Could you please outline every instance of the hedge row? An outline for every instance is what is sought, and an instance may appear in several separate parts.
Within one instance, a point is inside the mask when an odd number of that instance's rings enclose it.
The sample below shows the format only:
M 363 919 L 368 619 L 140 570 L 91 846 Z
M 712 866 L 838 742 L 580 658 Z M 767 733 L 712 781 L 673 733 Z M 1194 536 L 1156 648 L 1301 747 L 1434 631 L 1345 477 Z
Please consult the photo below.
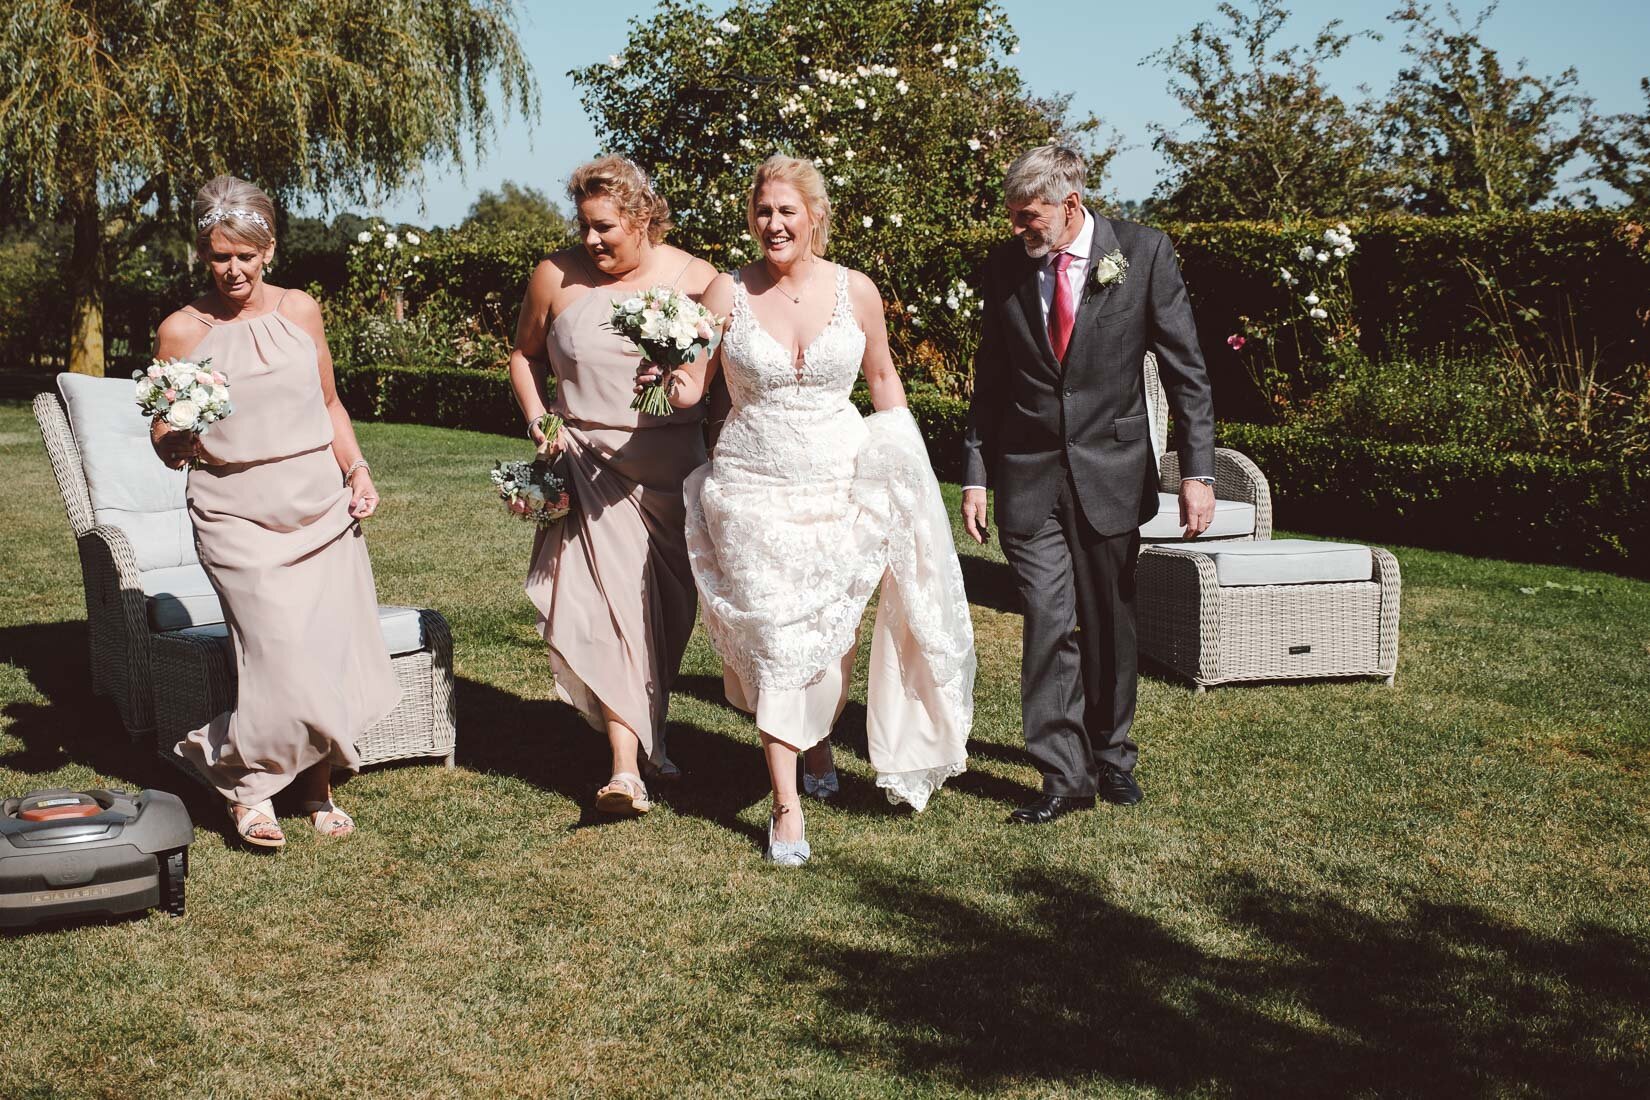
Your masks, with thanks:
M 1650 574 L 1650 515 L 1642 508 L 1650 473 L 1625 466 L 1515 453 L 1495 453 L 1454 445 L 1398 444 L 1328 435 L 1305 428 L 1223 424 L 1218 433 L 1220 443 L 1249 455 L 1266 475 L 1272 489 L 1276 525 L 1286 529 L 1457 551 L 1485 557 L 1587 564 L 1643 575 Z
M 495 371 L 393 366 L 375 366 L 339 370 L 336 380 L 338 395 L 352 418 L 421 424 L 521 437 L 524 431 L 523 417 L 517 407 L 506 375 Z
M 1226 423 L 1219 430 L 1219 443 L 1249 455 L 1269 479 L 1279 528 L 1451 550 L 1491 557 L 1589 564 L 1650 575 L 1650 514 L 1641 507 L 1650 490 L 1650 473 L 1624 467 L 1515 453 L 1495 453 L 1450 445 L 1394 444 L 1329 435 L 1309 429 Z M 469 429 L 513 436 L 521 434 L 521 418 L 502 372 L 371 366 L 340 373 L 339 392 L 354 417 Z M 940 478 L 954 481 L 960 476 L 967 403 L 938 395 L 916 393 L 909 400 Z M 863 412 L 871 409 L 863 389 L 854 398 Z
M 335 383 L 341 400 L 354 419 L 424 424 L 516 436 L 523 432 L 523 421 L 504 373 L 496 371 L 390 366 L 371 366 L 338 370 Z M 908 402 L 925 438 L 938 476 L 954 480 L 961 475 L 962 442 L 966 424 L 967 404 L 938 394 L 912 394 Z M 853 397 L 863 413 L 872 408 L 862 387 Z
M 1500 312 L 1500 305 L 1484 293 L 1471 267 L 1484 272 L 1507 297 L 1511 309 L 1530 311 L 1515 321 L 1522 344 L 1537 357 L 1568 352 L 1599 356 L 1606 376 L 1627 365 L 1647 361 L 1650 312 L 1650 238 L 1642 221 L 1625 211 L 1552 211 L 1503 215 L 1442 218 L 1395 217 L 1350 224 L 1358 246 L 1349 267 L 1363 351 L 1375 358 L 1440 350 L 1468 354 L 1495 346 L 1484 311 Z M 1274 223 L 1214 223 L 1165 226 L 1176 244 L 1205 355 L 1226 419 L 1266 420 L 1267 403 L 1225 341 L 1241 328 L 1240 317 L 1260 318 L 1290 301 L 1277 269 L 1303 267 L 1293 254 L 1300 243 L 1322 232 L 1324 223 L 1287 229 Z

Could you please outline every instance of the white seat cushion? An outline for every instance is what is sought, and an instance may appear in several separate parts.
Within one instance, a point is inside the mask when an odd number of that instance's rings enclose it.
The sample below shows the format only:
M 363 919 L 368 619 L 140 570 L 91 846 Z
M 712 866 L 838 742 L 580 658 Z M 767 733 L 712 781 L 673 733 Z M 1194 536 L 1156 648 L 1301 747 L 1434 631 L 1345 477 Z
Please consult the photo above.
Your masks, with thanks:
M 1214 517 L 1210 527 L 1201 538 L 1239 538 L 1253 535 L 1256 527 L 1255 506 L 1246 502 L 1217 499 Z M 1184 527 L 1179 521 L 1179 499 L 1175 494 L 1158 493 L 1158 513 L 1140 527 L 1140 536 L 1143 541 L 1183 540 Z
M 1214 563 L 1219 585 L 1240 586 L 1361 581 L 1370 581 L 1373 574 L 1373 559 L 1367 546 L 1292 539 L 1279 540 L 1241 541 L 1200 546 L 1195 541 L 1176 545 L 1176 549 L 1190 550 L 1209 556 Z
M 426 647 L 421 616 L 417 608 L 380 605 L 378 609 L 380 627 L 387 649 L 392 657 L 423 651 Z M 196 636 L 228 639 L 228 630 L 224 623 L 189 627 L 177 632 Z
M 140 571 L 188 565 L 197 562 L 192 527 L 185 508 L 186 473 L 169 469 L 158 459 L 149 441 L 149 425 L 135 403 L 134 384 L 130 379 L 93 377 L 63 372 L 56 377 L 73 435 L 80 450 L 95 522 L 120 528 L 127 535 Z
M 224 616 L 217 596 L 203 568 L 197 564 L 143 571 L 140 578 L 146 598 L 148 624 L 152 631 L 169 631 L 224 622 Z

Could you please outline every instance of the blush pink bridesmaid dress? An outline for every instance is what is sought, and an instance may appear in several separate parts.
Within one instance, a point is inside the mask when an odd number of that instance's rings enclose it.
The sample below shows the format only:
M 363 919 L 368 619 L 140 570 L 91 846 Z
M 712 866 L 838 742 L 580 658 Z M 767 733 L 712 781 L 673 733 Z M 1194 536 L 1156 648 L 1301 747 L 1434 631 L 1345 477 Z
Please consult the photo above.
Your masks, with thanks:
M 315 344 L 306 332 L 281 312 L 279 301 L 274 312 L 223 323 L 189 312 L 209 328 L 190 358 L 208 358 L 228 379 L 234 411 L 201 440 L 210 462 L 190 472 L 186 497 L 200 560 L 220 599 L 230 635 L 238 682 L 236 705 L 177 743 L 175 751 L 204 773 L 226 799 L 249 807 L 275 795 L 307 768 L 323 761 L 352 772 L 360 767 L 355 739 L 393 709 L 400 695 L 379 626 L 373 574 L 360 524 L 349 515 L 350 496 L 332 451 L 333 427 L 322 397 Z

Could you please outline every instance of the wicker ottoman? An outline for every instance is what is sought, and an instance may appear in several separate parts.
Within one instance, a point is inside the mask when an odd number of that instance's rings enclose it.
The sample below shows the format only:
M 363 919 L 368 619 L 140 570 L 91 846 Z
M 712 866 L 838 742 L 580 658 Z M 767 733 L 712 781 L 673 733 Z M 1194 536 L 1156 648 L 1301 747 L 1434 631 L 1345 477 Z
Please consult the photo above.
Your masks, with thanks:
M 1136 594 L 1140 656 L 1189 679 L 1196 689 L 1235 681 L 1376 677 L 1392 684 L 1396 667 L 1401 581 L 1396 559 L 1383 549 L 1303 540 L 1218 543 L 1196 550 L 1184 545 L 1147 547 L 1138 560 Z
M 445 619 L 435 610 L 380 606 L 380 624 L 392 656 L 392 668 L 402 693 L 395 710 L 361 736 L 356 745 L 364 765 L 421 757 L 437 757 L 452 766 L 456 736 L 451 636 Z M 236 686 L 227 628 L 219 624 L 153 634 L 151 644 L 157 751 L 162 758 L 201 778 L 171 747 L 188 732 L 234 704 Z

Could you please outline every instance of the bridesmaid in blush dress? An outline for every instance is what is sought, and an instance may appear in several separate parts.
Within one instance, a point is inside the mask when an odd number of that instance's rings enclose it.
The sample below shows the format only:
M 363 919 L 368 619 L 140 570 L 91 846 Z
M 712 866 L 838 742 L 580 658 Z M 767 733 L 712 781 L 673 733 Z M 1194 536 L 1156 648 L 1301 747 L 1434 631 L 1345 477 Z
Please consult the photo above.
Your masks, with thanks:
M 217 177 L 196 198 L 197 250 L 211 273 L 212 290 L 164 320 L 157 333 L 157 357 L 210 360 L 228 378 L 234 411 L 204 438 L 171 430 L 157 418 L 151 438 L 163 461 L 176 468 L 197 457 L 186 492 L 199 558 L 223 605 L 237 671 L 237 702 L 174 747 L 225 796 L 238 834 L 250 845 L 274 849 L 285 844 L 270 798 L 295 783 L 312 826 L 325 837 L 347 836 L 355 822 L 331 800 L 331 769 L 358 770 L 357 737 L 393 709 L 400 696 L 380 630 L 373 576 L 359 522 L 375 512 L 379 499 L 346 412 L 337 400 L 319 306 L 306 293 L 269 286 L 262 277 L 274 251 L 272 203 L 259 188 L 232 177 Z
M 697 298 L 716 274 L 711 265 L 663 242 L 669 210 L 640 169 L 626 159 L 610 155 L 575 170 L 567 191 L 576 208 L 582 243 L 541 260 L 527 287 L 510 364 L 512 386 L 533 441 L 563 455 L 574 509 L 565 520 L 536 534 L 526 588 L 548 647 L 556 694 L 606 734 L 611 751 L 610 779 L 595 795 L 599 811 L 627 815 L 642 814 L 652 807 L 644 777 L 671 777 L 677 772 L 666 756 L 665 723 L 670 691 L 695 620 L 696 594 L 684 537 L 683 478 L 705 460 L 702 405 L 660 418 L 630 409 L 640 354 L 629 341 L 606 328 L 613 302 L 656 285 L 674 285 Z M 556 439 L 545 440 L 536 423 L 546 411 L 545 382 L 553 374 L 556 392 L 549 408 L 565 422 Z

